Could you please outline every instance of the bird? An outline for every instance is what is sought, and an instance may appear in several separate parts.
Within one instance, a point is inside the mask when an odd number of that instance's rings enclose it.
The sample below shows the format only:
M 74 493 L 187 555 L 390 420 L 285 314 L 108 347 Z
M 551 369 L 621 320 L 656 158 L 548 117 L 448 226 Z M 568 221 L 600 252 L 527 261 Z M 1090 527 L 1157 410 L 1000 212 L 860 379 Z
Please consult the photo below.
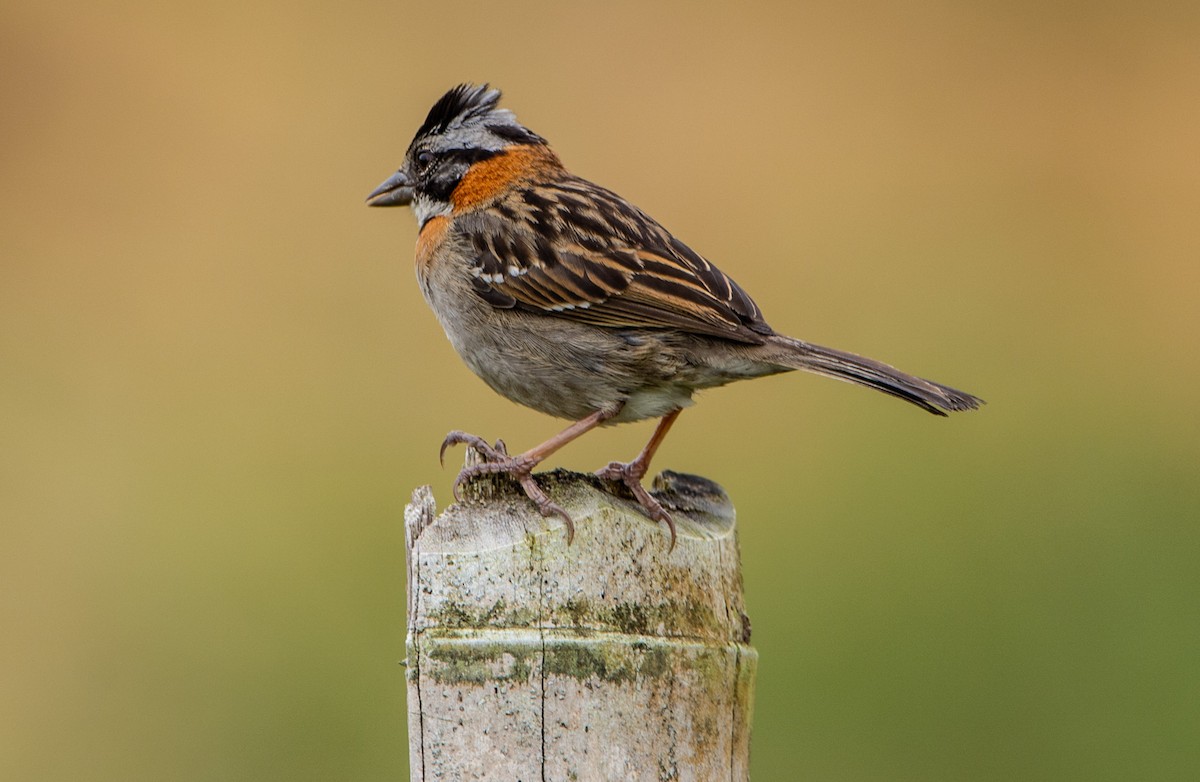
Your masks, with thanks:
M 671 513 L 641 485 L 653 457 L 682 410 L 691 405 L 696 391 L 797 369 L 865 386 L 901 399 L 935 415 L 978 408 L 984 401 L 968 393 L 905 373 L 880 361 L 786 336 L 769 326 L 757 304 L 737 283 L 642 210 L 614 192 L 570 172 L 544 138 L 521 124 L 511 110 L 499 107 L 501 92 L 487 84 L 464 83 L 450 89 L 434 104 L 406 150 L 401 167 L 367 196 L 370 207 L 410 206 L 419 226 L 414 257 L 421 292 L 463 362 L 497 393 L 523 406 L 573 422 L 559 433 L 522 453 L 510 455 L 502 440 L 492 445 L 481 437 L 456 430 L 443 439 L 439 459 L 452 444 L 473 447 L 482 459 L 461 469 L 453 485 L 456 498 L 463 483 L 483 474 L 512 476 L 543 516 L 563 519 L 569 544 L 575 535 L 572 517 L 537 484 L 532 470 L 554 452 L 596 427 L 658 418 L 652 437 L 631 462 L 613 461 L 595 474 L 618 489 L 623 484 L 649 518 L 667 524 L 673 548 L 677 532 Z

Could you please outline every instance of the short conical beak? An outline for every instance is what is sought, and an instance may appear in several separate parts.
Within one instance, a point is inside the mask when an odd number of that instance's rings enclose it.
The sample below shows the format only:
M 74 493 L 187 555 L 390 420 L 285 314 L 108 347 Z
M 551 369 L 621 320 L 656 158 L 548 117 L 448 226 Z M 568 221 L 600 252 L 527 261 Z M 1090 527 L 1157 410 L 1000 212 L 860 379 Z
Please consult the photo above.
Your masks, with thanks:
M 400 170 L 386 180 L 367 197 L 367 205 L 372 206 L 401 206 L 408 205 L 413 201 L 414 191 L 404 170 Z

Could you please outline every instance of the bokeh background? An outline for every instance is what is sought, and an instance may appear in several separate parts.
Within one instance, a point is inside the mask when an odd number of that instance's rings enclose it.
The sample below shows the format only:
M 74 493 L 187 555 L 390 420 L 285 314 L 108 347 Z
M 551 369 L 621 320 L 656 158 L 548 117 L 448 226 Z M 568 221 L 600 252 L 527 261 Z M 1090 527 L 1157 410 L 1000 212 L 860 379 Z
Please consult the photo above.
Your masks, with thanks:
M 446 503 L 453 471 L 437 468 L 436 446 L 451 427 L 532 445 L 561 425 L 494 396 L 458 362 L 412 280 L 413 221 L 407 211 L 364 209 L 363 197 L 394 168 L 432 101 L 456 82 L 491 80 L 524 122 L 551 140 L 571 168 L 628 196 L 741 281 L 781 331 L 881 358 L 988 398 L 984 411 L 940 421 L 886 397 L 814 377 L 784 376 L 710 392 L 677 425 L 657 465 L 715 477 L 738 503 L 749 606 L 761 659 L 753 753 L 757 780 L 1185 780 L 1200 774 L 1200 303 L 1200 6 L 1184 3 L 573 3 L 15 2 L 0 3 L 0 779 L 11 780 L 405 780 L 402 510 L 412 488 L 428 481 Z M 636 452 L 651 429 L 645 423 L 589 435 L 552 463 L 585 470 Z

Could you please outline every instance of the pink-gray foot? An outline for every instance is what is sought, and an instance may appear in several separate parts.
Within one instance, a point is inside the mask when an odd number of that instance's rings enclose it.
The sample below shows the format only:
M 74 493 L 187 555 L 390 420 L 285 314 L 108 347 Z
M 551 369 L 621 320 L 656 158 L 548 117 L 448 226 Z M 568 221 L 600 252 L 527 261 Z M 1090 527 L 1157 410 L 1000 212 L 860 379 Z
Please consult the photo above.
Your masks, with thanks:
M 525 494 L 544 517 L 557 516 L 565 522 L 568 546 L 572 542 L 574 535 L 574 522 L 563 508 L 551 500 L 536 482 L 531 472 L 541 460 L 524 454 L 509 456 L 502 440 L 493 447 L 480 437 L 455 430 L 449 433 L 442 444 L 439 455 L 443 462 L 446 449 L 452 445 L 464 444 L 474 449 L 482 458 L 482 462 L 464 467 L 455 479 L 453 490 L 456 499 L 461 500 L 461 488 L 463 484 L 481 475 L 508 475 L 519 483 Z

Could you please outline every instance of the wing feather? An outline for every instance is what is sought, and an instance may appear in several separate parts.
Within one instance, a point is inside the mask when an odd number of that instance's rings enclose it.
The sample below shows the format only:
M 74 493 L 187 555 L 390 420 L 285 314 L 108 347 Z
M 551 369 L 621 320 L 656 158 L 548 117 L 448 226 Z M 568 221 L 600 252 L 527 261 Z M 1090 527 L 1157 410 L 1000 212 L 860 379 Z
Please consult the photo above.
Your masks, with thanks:
M 750 297 L 730 278 L 670 234 L 654 220 L 609 191 L 569 175 L 555 182 L 542 182 L 510 197 L 503 206 L 486 209 L 456 221 L 470 240 L 475 256 L 475 290 L 493 306 L 525 310 L 610 328 L 669 328 L 757 344 L 773 333 Z

